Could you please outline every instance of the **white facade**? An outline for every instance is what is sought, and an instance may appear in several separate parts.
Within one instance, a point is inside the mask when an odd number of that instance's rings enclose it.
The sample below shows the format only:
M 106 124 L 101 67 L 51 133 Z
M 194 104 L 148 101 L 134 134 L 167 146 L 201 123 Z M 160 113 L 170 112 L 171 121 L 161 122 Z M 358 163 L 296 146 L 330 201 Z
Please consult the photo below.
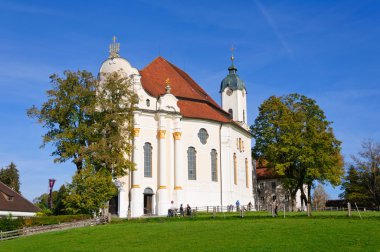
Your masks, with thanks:
M 133 161 L 136 165 L 136 170 L 132 172 L 131 176 L 126 176 L 120 179 L 120 187 L 118 201 L 118 216 L 127 217 L 129 208 L 131 217 L 138 217 L 148 213 L 160 215 L 166 215 L 173 201 L 175 207 L 188 204 L 192 207 L 199 206 L 224 206 L 233 204 L 238 200 L 243 206 L 251 202 L 254 206 L 252 183 L 251 136 L 247 129 L 246 122 L 243 118 L 243 106 L 246 114 L 246 102 L 245 89 L 243 95 L 235 95 L 242 90 L 233 91 L 238 104 L 236 113 L 237 117 L 236 121 L 244 121 L 244 123 L 222 122 L 200 118 L 191 118 L 183 116 L 178 105 L 178 100 L 169 90 L 158 97 L 151 96 L 144 88 L 139 71 L 126 60 L 118 57 L 111 57 L 102 64 L 99 74 L 120 71 L 133 80 L 134 88 L 139 97 L 138 109 L 135 113 Z M 195 179 L 189 175 L 189 148 L 195 151 Z M 147 161 L 144 146 L 148 146 L 151 151 L 151 176 L 144 173 L 144 166 Z M 212 173 L 211 156 L 212 150 L 216 155 L 216 174 L 213 181 Z M 207 142 L 202 143 L 199 136 L 201 128 L 207 131 Z

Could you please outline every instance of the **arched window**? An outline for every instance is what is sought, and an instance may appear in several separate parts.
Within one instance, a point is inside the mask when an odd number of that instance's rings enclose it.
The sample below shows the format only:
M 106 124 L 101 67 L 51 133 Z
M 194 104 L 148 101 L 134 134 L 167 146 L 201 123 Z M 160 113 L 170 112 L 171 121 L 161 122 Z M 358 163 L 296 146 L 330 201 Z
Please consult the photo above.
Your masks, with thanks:
M 230 115 L 231 120 L 233 117 L 233 110 L 231 109 L 229 109 L 228 112 Z
M 194 147 L 189 147 L 187 152 L 188 154 L 188 179 L 191 180 L 196 180 L 196 151 Z
M 150 100 L 148 99 L 146 99 L 146 106 L 149 107 L 150 107 Z
M 233 154 L 233 158 L 234 174 L 234 184 L 237 185 L 237 162 L 236 153 Z
M 249 188 L 249 173 L 248 169 L 249 170 L 248 164 L 248 160 L 249 159 L 245 158 L 245 168 L 246 182 L 246 188 Z
M 146 142 L 144 145 L 144 177 L 152 177 L 152 147 L 150 143 Z
M 246 122 L 245 115 L 245 110 L 243 110 L 243 122 L 245 123 Z
M 216 181 L 218 181 L 217 176 L 217 153 L 215 149 L 212 149 L 210 155 L 211 153 L 211 175 L 212 181 L 218 182 Z

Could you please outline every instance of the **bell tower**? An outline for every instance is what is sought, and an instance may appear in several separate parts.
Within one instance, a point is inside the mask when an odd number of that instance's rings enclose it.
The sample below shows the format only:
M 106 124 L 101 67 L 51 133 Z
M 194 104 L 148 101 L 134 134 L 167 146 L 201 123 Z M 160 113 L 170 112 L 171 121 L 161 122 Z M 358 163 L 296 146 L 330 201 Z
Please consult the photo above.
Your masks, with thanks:
M 237 73 L 237 69 L 234 64 L 234 57 L 233 53 L 235 48 L 231 48 L 232 53 L 231 60 L 231 65 L 228 69 L 229 72 L 227 76 L 222 80 L 220 88 L 222 107 L 226 112 L 230 113 L 231 118 L 246 128 L 247 126 L 247 112 L 246 93 L 247 95 L 245 84 L 243 80 L 241 80 Z

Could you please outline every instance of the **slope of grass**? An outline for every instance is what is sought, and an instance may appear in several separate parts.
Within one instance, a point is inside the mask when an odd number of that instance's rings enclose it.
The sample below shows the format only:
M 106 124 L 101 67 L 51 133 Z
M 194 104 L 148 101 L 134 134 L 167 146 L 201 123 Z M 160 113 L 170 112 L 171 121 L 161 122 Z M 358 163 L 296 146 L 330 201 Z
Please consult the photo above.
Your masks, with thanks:
M 334 218 L 333 216 L 324 216 L 308 219 L 301 215 L 288 216 L 291 218 L 267 218 L 268 213 L 256 213 L 241 219 L 233 215 L 219 216 L 212 220 L 209 215 L 199 215 L 196 219 L 184 218 L 166 218 L 144 219 L 101 226 L 82 228 L 30 236 L 8 241 L 0 242 L 0 251 L 135 251 L 248 251 L 380 251 L 380 221 L 378 217 L 363 219 Z

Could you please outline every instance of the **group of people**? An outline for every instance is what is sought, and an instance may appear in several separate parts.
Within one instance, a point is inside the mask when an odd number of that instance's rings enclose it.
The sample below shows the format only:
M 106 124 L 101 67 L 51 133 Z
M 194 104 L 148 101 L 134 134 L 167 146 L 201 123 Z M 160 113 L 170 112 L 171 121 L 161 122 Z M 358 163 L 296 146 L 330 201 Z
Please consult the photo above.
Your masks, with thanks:
M 179 213 L 180 216 L 185 216 L 185 211 L 187 216 L 191 216 L 191 208 L 189 204 L 187 204 L 186 209 L 184 209 L 183 204 L 180 204 Z M 177 215 L 177 210 L 178 210 L 174 205 L 174 201 L 171 201 L 171 207 L 172 208 L 168 209 L 168 217 L 173 217 Z
M 227 205 L 227 211 L 229 212 L 233 212 L 234 210 L 234 206 L 232 203 L 231 205 Z M 240 211 L 240 202 L 238 199 L 235 203 L 236 207 L 236 211 Z M 250 210 L 251 212 L 252 206 L 253 206 L 251 202 L 249 202 L 247 206 L 249 212 Z M 243 207 L 245 206 L 242 206 L 243 210 L 247 210 Z

